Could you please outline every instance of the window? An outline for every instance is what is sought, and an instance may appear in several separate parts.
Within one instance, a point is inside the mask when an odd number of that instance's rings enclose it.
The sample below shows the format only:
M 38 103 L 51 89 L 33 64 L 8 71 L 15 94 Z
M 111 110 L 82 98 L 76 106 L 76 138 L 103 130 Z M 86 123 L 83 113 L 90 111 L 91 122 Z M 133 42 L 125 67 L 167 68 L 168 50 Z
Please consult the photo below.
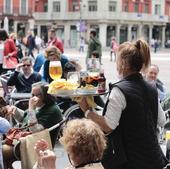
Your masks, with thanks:
M 88 10 L 91 11 L 97 11 L 97 1 L 95 0 L 91 1 L 89 1 L 88 4 Z
M 5 3 L 5 10 L 6 14 L 11 14 L 12 13 L 11 10 L 11 0 L 6 0 Z
M 160 4 L 156 4 L 155 7 L 155 13 L 156 15 L 160 15 L 161 13 L 161 5 Z
M 145 13 L 149 13 L 149 4 L 147 3 L 144 4 L 143 12 Z
M 54 1 L 53 4 L 53 12 L 60 12 L 60 1 Z
M 109 1 L 109 11 L 115 12 L 116 10 L 117 3 L 114 1 Z
M 72 11 L 79 11 L 79 7 L 80 9 L 79 4 L 77 0 L 72 0 Z
M 26 14 L 27 10 L 27 0 L 21 0 L 21 14 L 22 14 L 26 15 L 27 13 Z
M 128 4 L 129 6 L 128 1 L 124 1 L 123 4 L 123 10 L 124 12 L 128 12 Z
M 44 4 L 44 12 L 48 12 L 48 2 L 47 2 L 45 3 Z
M 136 2 L 134 4 L 134 12 L 138 13 L 139 11 L 139 4 L 140 3 Z

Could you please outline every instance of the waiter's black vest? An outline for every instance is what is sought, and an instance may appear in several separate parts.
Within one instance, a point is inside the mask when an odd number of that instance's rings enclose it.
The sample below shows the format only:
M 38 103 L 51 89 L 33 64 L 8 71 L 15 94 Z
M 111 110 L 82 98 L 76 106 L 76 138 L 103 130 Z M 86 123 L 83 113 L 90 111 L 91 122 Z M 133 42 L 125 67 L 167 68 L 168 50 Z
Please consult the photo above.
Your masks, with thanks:
M 108 150 L 105 154 L 103 160 L 103 164 L 106 169 L 110 169 L 119 168 L 120 165 L 124 169 L 161 169 L 165 166 L 167 162 L 163 154 L 158 142 L 156 131 L 158 112 L 158 97 L 157 92 L 154 88 L 144 81 L 142 75 L 137 73 L 127 77 L 121 81 L 113 85 L 113 87 L 117 87 L 121 90 L 125 97 L 126 101 L 126 107 L 121 116 L 118 127 L 115 129 L 109 137 L 113 139 L 111 144 L 114 149 L 115 153 L 113 157 L 114 158 L 110 157 L 110 161 L 108 154 L 107 156 Z

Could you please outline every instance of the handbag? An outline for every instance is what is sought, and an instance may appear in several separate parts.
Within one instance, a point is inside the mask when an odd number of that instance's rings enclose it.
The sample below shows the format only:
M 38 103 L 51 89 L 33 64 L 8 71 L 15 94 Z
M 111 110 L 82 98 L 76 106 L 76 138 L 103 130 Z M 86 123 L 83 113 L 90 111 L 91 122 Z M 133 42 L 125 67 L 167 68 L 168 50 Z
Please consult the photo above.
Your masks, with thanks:
M 15 145 L 16 141 L 17 143 L 21 137 L 24 137 L 33 133 L 28 131 L 23 131 L 23 129 L 21 128 L 11 128 L 11 130 L 10 128 L 8 132 L 7 132 L 5 140 L 5 144 L 6 144 L 10 146 Z
M 25 137 L 32 134 L 33 133 L 29 131 L 25 131 L 25 129 L 29 129 L 28 128 L 33 126 L 38 123 L 33 123 L 24 127 L 18 128 L 13 128 L 9 129 L 9 130 L 6 135 L 5 142 L 4 140 L 5 144 L 6 144 L 10 146 L 17 144 L 20 138 Z

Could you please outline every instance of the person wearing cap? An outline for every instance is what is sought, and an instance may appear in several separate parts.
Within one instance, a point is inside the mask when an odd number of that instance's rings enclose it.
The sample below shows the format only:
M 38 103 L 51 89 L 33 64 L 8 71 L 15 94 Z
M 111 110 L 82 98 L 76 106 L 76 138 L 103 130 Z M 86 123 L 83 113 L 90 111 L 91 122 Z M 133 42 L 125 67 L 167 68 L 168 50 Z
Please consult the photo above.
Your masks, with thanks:
M 93 50 L 94 51 L 97 51 L 99 55 L 99 60 L 101 64 L 101 58 L 102 54 L 101 47 L 101 43 L 97 37 L 97 33 L 95 29 L 91 29 L 90 34 L 90 39 L 88 45 L 88 49 L 86 59 L 86 64 L 89 57 L 90 59 L 92 55 Z
M 65 53 L 64 52 L 63 42 L 57 37 L 56 36 L 55 29 L 50 29 L 48 33 L 49 41 L 48 42 L 48 46 L 55 46 L 59 49 L 61 53 Z

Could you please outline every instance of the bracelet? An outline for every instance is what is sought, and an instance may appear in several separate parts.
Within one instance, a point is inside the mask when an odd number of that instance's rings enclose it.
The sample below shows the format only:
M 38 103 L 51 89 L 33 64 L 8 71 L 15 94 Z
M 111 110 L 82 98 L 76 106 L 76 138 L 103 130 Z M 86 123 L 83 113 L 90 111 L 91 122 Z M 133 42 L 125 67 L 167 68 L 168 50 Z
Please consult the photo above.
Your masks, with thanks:
M 89 110 L 88 108 L 84 114 L 84 115 L 87 119 L 88 114 L 93 110 L 89 108 Z

